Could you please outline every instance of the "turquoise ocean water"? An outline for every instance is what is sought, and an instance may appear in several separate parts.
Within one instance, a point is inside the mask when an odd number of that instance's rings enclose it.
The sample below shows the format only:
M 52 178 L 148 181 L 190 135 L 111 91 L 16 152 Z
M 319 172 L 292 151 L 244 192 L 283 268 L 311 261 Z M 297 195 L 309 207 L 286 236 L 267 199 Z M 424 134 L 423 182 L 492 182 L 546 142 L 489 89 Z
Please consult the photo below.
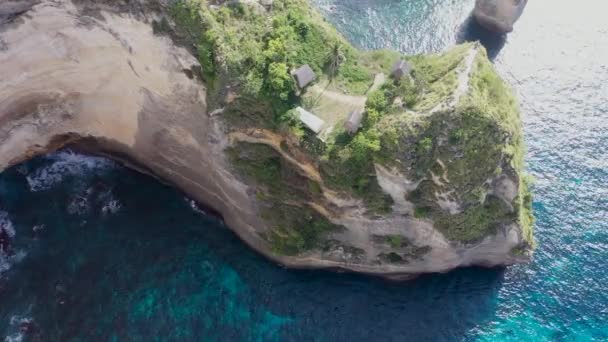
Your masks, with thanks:
M 0 338 L 13 341 L 391 341 L 608 341 L 608 75 L 608 3 L 601 0 L 532 0 L 514 32 L 505 39 L 487 36 L 467 20 L 474 0 L 313 0 L 325 16 L 356 45 L 367 49 L 391 47 L 407 53 L 438 52 L 464 39 L 483 39 L 501 74 L 513 85 L 521 100 L 528 147 L 528 171 L 536 178 L 534 208 L 537 216 L 536 235 L 539 246 L 533 262 L 505 269 L 465 269 L 442 275 L 425 276 L 408 283 L 396 284 L 359 276 L 323 272 L 287 270 L 271 264 L 246 248 L 221 222 L 203 212 L 176 191 L 104 159 L 77 155 L 66 151 L 33 160 L 0 174 Z

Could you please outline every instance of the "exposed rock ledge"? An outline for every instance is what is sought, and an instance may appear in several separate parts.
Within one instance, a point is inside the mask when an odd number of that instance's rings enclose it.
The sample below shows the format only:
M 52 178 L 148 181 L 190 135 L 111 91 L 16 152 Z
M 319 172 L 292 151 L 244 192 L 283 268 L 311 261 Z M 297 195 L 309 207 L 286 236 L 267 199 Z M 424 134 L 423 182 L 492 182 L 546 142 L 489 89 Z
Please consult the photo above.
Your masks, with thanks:
M 524 9 L 527 4 L 528 0 L 476 0 L 474 15 L 479 24 L 492 31 L 500 33 L 508 33 L 513 31 L 513 26 L 522 14 Z
M 213 208 L 223 216 L 227 225 L 247 244 L 267 257 L 288 267 L 345 270 L 399 279 L 422 273 L 444 272 L 457 267 L 473 265 L 489 266 L 514 264 L 528 259 L 527 255 L 512 252 L 522 245 L 522 233 L 515 223 L 472 245 L 450 243 L 427 222 L 403 214 L 411 211 L 403 197 L 410 184 L 399 184 L 399 175 L 383 167 L 377 169 L 380 184 L 395 200 L 395 214 L 381 219 L 368 218 L 355 209 L 347 211 L 335 221 L 348 229 L 343 234 L 363 248 L 377 248 L 369 241 L 374 232 L 406 234 L 407 238 L 417 244 L 432 247 L 429 253 L 414 261 L 402 264 L 378 264 L 370 259 L 355 263 L 341 255 L 313 252 L 297 256 L 276 255 L 262 235 L 267 228 L 258 214 L 254 192 L 234 172 L 224 150 L 235 142 L 235 135 L 227 135 L 218 117 L 207 114 L 206 88 L 192 76 L 190 69 L 199 63 L 186 49 L 175 46 L 169 38 L 154 35 L 151 26 L 142 18 L 102 11 L 86 16 L 78 6 L 67 0 L 43 1 L 21 15 L 6 16 L 0 31 L 0 170 L 37 155 L 57 149 L 68 144 L 76 144 L 91 152 L 109 156 L 141 171 L 155 176 L 174 185 L 196 200 Z M 249 139 L 265 139 L 263 135 Z

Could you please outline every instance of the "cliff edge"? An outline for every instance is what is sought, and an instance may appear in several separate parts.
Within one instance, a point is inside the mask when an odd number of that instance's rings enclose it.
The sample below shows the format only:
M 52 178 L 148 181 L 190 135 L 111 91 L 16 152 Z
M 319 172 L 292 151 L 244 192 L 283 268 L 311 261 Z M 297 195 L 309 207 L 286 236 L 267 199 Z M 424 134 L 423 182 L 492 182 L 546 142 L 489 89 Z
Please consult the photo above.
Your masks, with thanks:
M 361 52 L 353 48 L 303 0 L 232 4 L 199 1 L 175 2 L 61 0 L 57 1 L 8 1 L 0 10 L 0 169 L 68 145 L 113 158 L 169 183 L 221 214 L 229 227 L 252 248 L 287 267 L 346 270 L 397 279 L 473 265 L 492 266 L 526 262 L 533 249 L 531 201 L 523 168 L 524 147 L 519 110 L 510 90 L 496 74 L 481 45 L 467 43 L 437 56 L 404 56 L 392 51 Z M 315 81 L 300 90 L 289 73 L 306 63 L 315 75 Z M 319 117 L 323 124 L 314 133 L 294 108 L 298 107 Z M 397 60 L 408 66 L 405 76 L 389 78 Z M 356 131 L 346 124 L 355 112 L 362 112 Z

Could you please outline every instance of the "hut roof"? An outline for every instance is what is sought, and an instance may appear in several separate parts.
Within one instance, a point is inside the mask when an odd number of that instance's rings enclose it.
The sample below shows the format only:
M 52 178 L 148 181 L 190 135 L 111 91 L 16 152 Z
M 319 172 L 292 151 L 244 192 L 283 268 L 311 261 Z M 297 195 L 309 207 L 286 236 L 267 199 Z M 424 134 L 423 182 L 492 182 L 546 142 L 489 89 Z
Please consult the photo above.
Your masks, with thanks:
M 323 126 L 326 123 L 322 119 L 300 107 L 297 107 L 296 110 L 298 112 L 300 121 L 312 131 L 317 134 L 321 131 Z
M 357 132 L 361 125 L 363 117 L 363 111 L 361 110 L 353 110 L 349 115 L 347 120 L 344 124 L 345 129 L 351 134 L 353 134 Z
M 391 76 L 395 78 L 400 78 L 410 73 L 412 68 L 410 64 L 407 61 L 403 60 L 397 60 L 399 61 L 395 62 L 392 68 Z
M 302 89 L 311 83 L 316 77 L 315 73 L 314 72 L 308 64 L 306 64 L 297 69 L 295 69 L 292 73 L 292 74 L 296 80 L 297 84 L 300 89 Z

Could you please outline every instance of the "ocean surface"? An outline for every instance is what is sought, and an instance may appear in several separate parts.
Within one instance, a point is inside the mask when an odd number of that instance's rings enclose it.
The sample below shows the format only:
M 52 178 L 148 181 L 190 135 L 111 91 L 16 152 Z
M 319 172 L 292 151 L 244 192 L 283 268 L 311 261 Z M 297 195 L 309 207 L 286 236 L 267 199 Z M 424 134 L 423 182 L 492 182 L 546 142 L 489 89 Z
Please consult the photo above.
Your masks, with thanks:
M 360 276 L 314 271 L 294 271 L 276 267 L 245 247 L 221 222 L 203 212 L 181 194 L 153 180 L 101 158 L 83 156 L 64 151 L 30 161 L 0 174 L 0 338 L 10 341 L 445 341 L 608 341 L 608 91 L 608 2 L 601 0 L 532 0 L 513 33 L 505 39 L 489 36 L 468 20 L 474 0 L 313 0 L 325 16 L 356 45 L 368 49 L 390 47 L 409 53 L 437 52 L 466 39 L 482 39 L 501 74 L 513 85 L 521 101 L 528 145 L 527 166 L 534 178 L 537 249 L 533 263 L 502 269 L 462 269 L 448 274 L 425 276 L 409 283 L 391 283 Z

